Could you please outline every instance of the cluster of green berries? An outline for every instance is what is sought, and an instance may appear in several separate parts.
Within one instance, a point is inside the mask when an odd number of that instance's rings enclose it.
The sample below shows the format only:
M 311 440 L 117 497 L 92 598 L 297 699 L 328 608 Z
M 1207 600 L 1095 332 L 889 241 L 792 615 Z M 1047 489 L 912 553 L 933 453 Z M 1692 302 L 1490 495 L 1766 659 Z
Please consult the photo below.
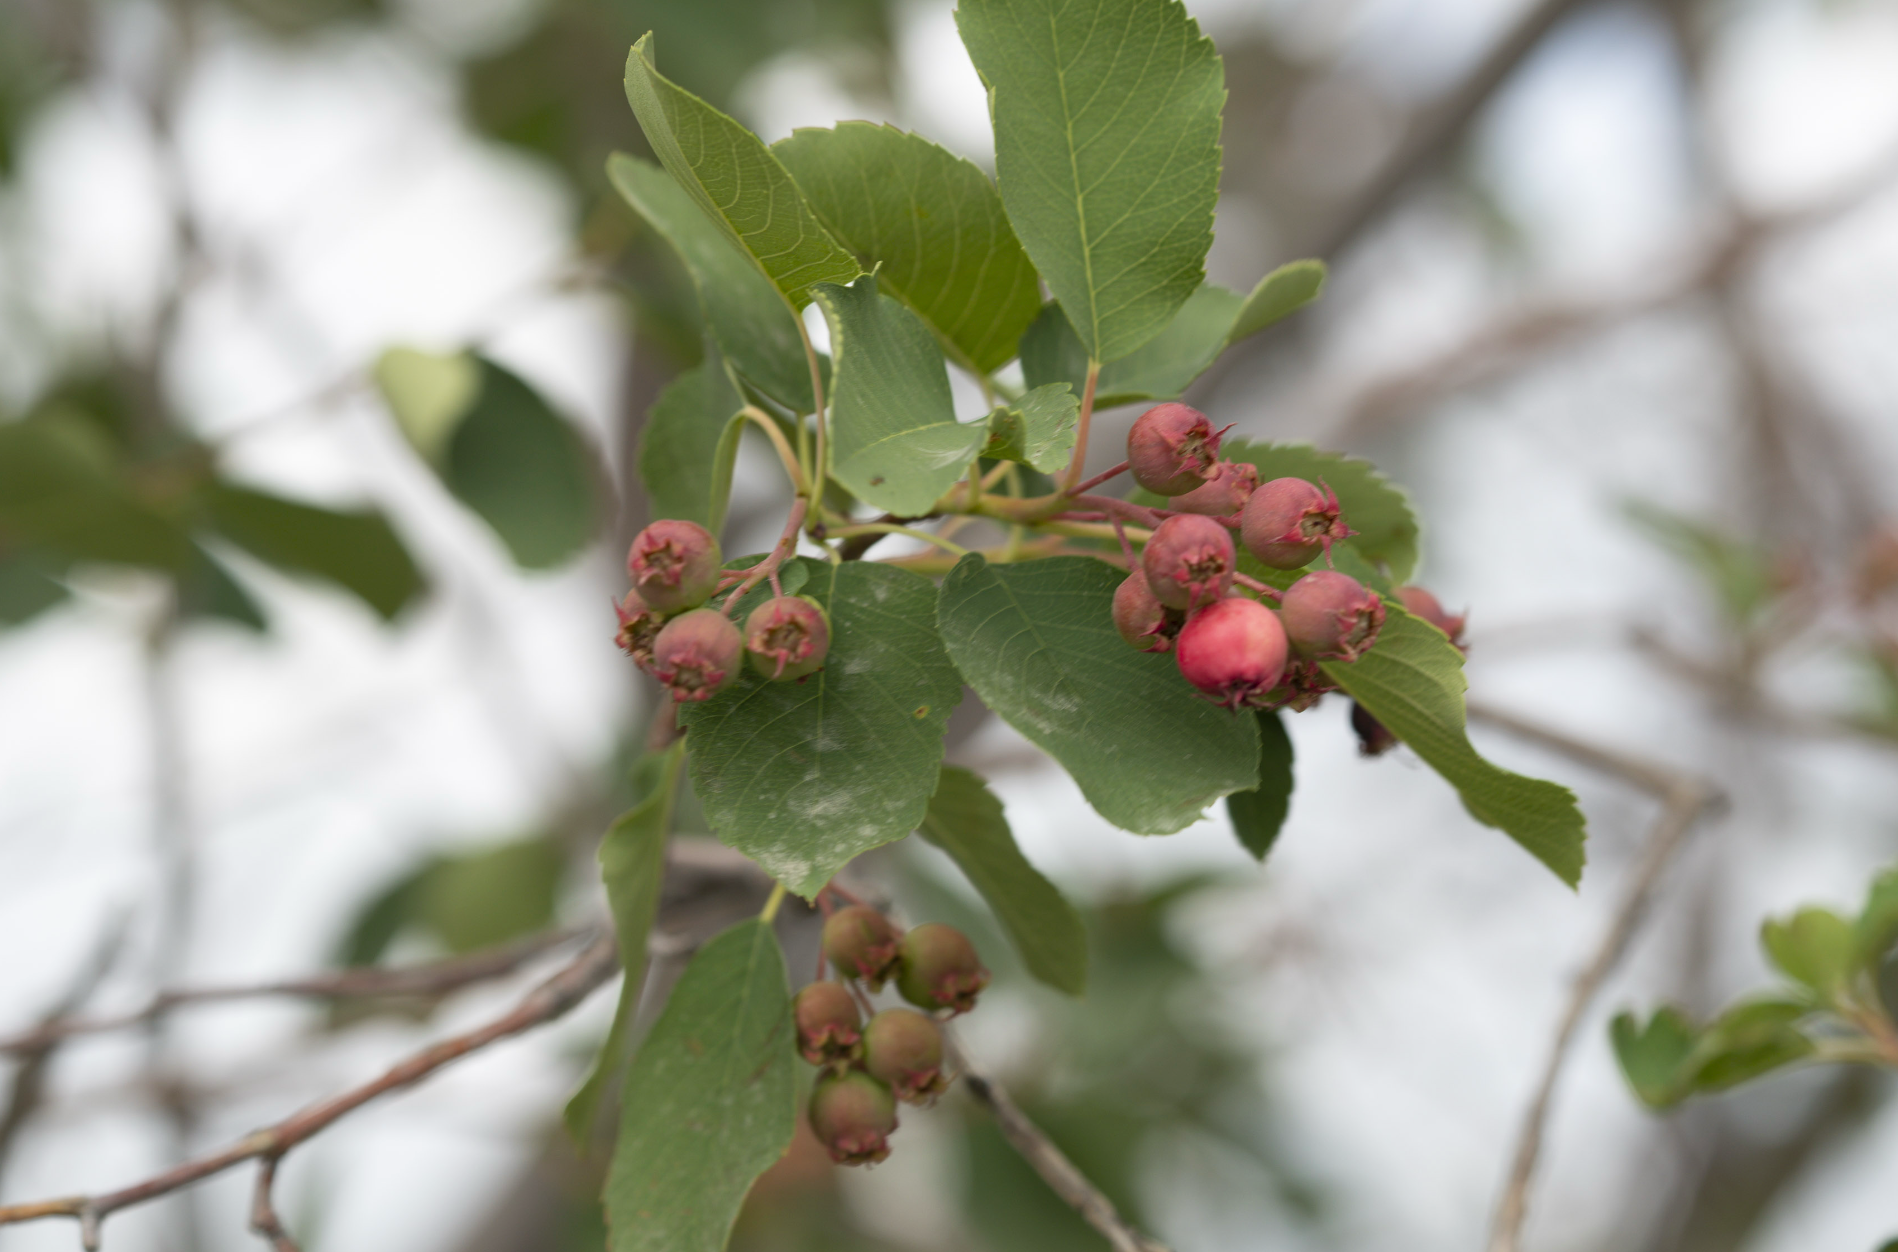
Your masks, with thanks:
M 667 519 L 651 523 L 634 538 L 626 563 L 633 587 L 615 607 L 619 623 L 617 642 L 643 670 L 659 680 L 678 702 L 701 701 L 736 682 L 747 654 L 754 668 L 768 680 L 800 681 L 823 666 L 830 644 L 830 623 L 822 607 L 808 597 L 776 595 L 749 612 L 742 632 L 729 618 L 731 599 L 722 610 L 702 606 L 718 592 L 744 579 L 744 572 L 725 570 L 718 541 L 703 527 L 691 521 Z
M 858 905 L 832 912 L 823 926 L 823 951 L 838 980 L 813 982 L 800 991 L 793 1004 L 799 1051 L 806 1061 L 823 1069 L 810 1095 L 809 1120 L 814 1133 L 836 1162 L 855 1165 L 879 1163 L 889 1155 L 888 1136 L 898 1127 L 897 1103 L 930 1104 L 947 1088 L 943 1037 L 935 1014 L 958 1014 L 970 1010 L 990 978 L 966 935 L 942 923 L 928 923 L 903 931 L 876 909 Z M 870 1004 L 859 983 L 871 993 L 879 991 L 891 981 L 903 998 L 924 1011 L 893 1007 L 872 1013 L 866 1022 L 861 1008 Z

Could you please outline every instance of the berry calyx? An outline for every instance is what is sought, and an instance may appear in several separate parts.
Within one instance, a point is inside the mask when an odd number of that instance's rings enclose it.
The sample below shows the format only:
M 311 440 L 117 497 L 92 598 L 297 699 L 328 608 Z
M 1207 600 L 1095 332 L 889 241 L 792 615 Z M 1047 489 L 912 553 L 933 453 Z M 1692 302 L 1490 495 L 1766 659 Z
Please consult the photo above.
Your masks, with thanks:
M 915 1104 L 932 1103 L 949 1085 L 942 1072 L 943 1042 L 940 1028 L 932 1018 L 912 1010 L 895 1008 L 877 1013 L 863 1030 L 862 1066 L 869 1075 L 888 1085 L 899 1101 Z
M 824 611 L 814 600 L 799 596 L 778 596 L 757 607 L 747 617 L 743 632 L 752 667 L 769 679 L 785 681 L 802 678 L 822 668 L 830 645 L 829 621 Z
M 837 910 L 825 920 L 822 933 L 822 946 L 826 957 L 842 977 L 862 978 L 875 991 L 895 973 L 900 959 L 899 946 L 903 935 L 888 918 L 873 908 L 857 905 Z
M 888 1135 L 898 1127 L 896 1104 L 890 1089 L 865 1073 L 856 1071 L 819 1077 L 811 1093 L 808 1116 L 814 1133 L 836 1163 L 851 1165 L 875 1164 L 889 1157 Z
M 1286 667 L 1288 640 L 1277 615 L 1258 602 L 1241 596 L 1217 600 L 1190 617 L 1177 638 L 1175 652 L 1181 673 L 1194 687 L 1226 708 L 1235 709 L 1268 705 Z
M 1165 607 L 1188 611 L 1222 598 L 1230 588 L 1237 555 L 1230 529 L 1212 518 L 1195 514 L 1182 514 L 1165 519 L 1154 529 L 1142 555 L 1142 568 L 1153 595 Z
M 856 1003 L 847 987 L 836 981 L 818 981 L 805 986 L 794 999 L 794 1017 L 800 1056 L 813 1065 L 847 1067 L 863 1055 L 862 1019 Z
M 1211 478 L 1200 486 L 1170 499 L 1168 507 L 1175 511 L 1227 518 L 1240 510 L 1259 483 L 1257 468 L 1248 462 L 1220 462 Z
M 718 542 L 704 527 L 688 520 L 664 519 L 651 523 L 636 536 L 629 550 L 627 569 L 644 604 L 668 613 L 695 607 L 705 602 L 718 587 L 722 556 Z
M 1302 712 L 1316 705 L 1325 694 L 1339 689 L 1328 679 L 1315 661 L 1303 660 L 1294 657 L 1288 661 L 1278 684 L 1261 703 L 1263 707 L 1288 709 L 1293 712 Z
M 1426 621 L 1442 630 L 1449 638 L 1452 643 L 1462 647 L 1462 636 L 1466 623 L 1467 614 L 1452 615 L 1447 613 L 1436 596 L 1420 586 L 1407 585 L 1396 589 L 1396 596 L 1410 614 Z
M 1163 496 L 1176 496 L 1190 492 L 1212 477 L 1218 458 L 1219 437 L 1204 414 L 1184 404 L 1175 402 L 1158 405 L 1141 415 L 1130 429 L 1127 446 L 1129 469 L 1140 486 Z
M 1276 569 L 1302 568 L 1333 542 L 1352 535 L 1341 519 L 1337 495 L 1302 478 L 1285 477 L 1262 484 L 1247 497 L 1241 516 L 1241 537 L 1248 551 L 1263 563 Z
M 1385 609 L 1378 595 L 1350 576 L 1333 571 L 1320 570 L 1303 576 L 1286 591 L 1278 613 L 1293 650 L 1315 661 L 1354 661 L 1375 643 L 1385 617 Z
M 909 1002 L 925 1009 L 948 1009 L 957 1014 L 973 1009 L 978 994 L 987 984 L 991 975 L 982 965 L 971 941 L 960 930 L 942 923 L 926 923 L 905 933 L 899 946 L 900 964 L 895 980 L 900 994 Z
M 743 641 L 736 626 L 714 609 L 695 609 L 672 619 L 659 631 L 652 644 L 651 673 L 668 688 L 676 702 L 700 702 L 737 681 L 743 658 Z
M 1113 618 L 1117 631 L 1129 645 L 1143 651 L 1164 652 L 1170 650 L 1183 618 L 1175 611 L 1170 611 L 1155 598 L 1144 573 L 1136 569 L 1116 588 L 1113 601 Z
M 665 615 L 645 604 L 636 591 L 629 591 L 623 599 L 615 605 L 618 627 L 616 642 L 644 671 L 651 672 L 653 643 L 665 623 Z

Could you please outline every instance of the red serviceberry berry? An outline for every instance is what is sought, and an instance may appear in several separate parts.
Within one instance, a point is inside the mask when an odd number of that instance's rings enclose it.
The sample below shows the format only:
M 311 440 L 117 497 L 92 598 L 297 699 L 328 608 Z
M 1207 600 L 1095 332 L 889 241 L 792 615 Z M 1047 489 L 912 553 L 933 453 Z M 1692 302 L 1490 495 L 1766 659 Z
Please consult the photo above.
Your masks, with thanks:
M 1136 569 L 1116 589 L 1113 602 L 1113 618 L 1117 631 L 1128 644 L 1143 651 L 1156 652 L 1169 651 L 1183 619 L 1177 611 L 1167 609 L 1154 597 L 1145 574 Z
M 652 642 L 651 673 L 669 689 L 676 702 L 702 701 L 737 681 L 743 661 L 743 641 L 736 626 L 714 609 L 692 609 L 667 622 Z
M 645 604 L 635 590 L 630 592 L 614 607 L 619 625 L 615 642 L 644 670 L 650 673 L 653 655 L 652 650 L 653 642 L 665 623 L 665 615 Z
M 829 621 L 824 611 L 814 600 L 799 596 L 778 596 L 757 607 L 747 617 L 744 635 L 752 666 L 767 678 L 778 680 L 800 679 L 820 669 L 825 661 L 830 643 Z
M 862 1019 L 857 1005 L 848 988 L 840 982 L 820 981 L 809 984 L 800 991 L 794 1001 L 794 1012 L 799 1050 L 804 1059 L 815 1066 L 847 1066 L 863 1055 Z
M 664 612 L 675 612 L 703 604 L 718 587 L 722 557 L 717 540 L 703 527 L 688 520 L 664 519 L 651 523 L 636 536 L 630 548 L 627 565 L 636 590 L 647 605 Z
M 864 1071 L 890 1086 L 898 1101 L 916 1104 L 932 1103 L 948 1086 L 942 1071 L 943 1041 L 940 1028 L 932 1018 L 912 1010 L 895 1008 L 877 1013 L 864 1028 L 862 1057 Z
M 1274 568 L 1293 569 L 1305 566 L 1332 542 L 1352 535 L 1340 517 L 1340 505 L 1335 494 L 1302 478 L 1286 477 L 1263 483 L 1246 499 L 1241 518 L 1241 536 L 1248 551 L 1263 563 Z
M 1278 613 L 1292 647 L 1301 654 L 1314 660 L 1354 661 L 1374 644 L 1385 618 L 1385 607 L 1377 594 L 1350 576 L 1333 571 L 1320 570 L 1303 576 L 1286 591 Z
M 1360 704 L 1353 700 L 1350 717 L 1351 725 L 1358 738 L 1360 755 L 1367 758 L 1379 756 L 1397 746 L 1400 740 Z
M 825 1074 L 813 1085 L 809 1108 L 809 1124 L 836 1163 L 854 1165 L 879 1163 L 889 1156 L 888 1136 L 898 1125 L 895 1100 L 887 1086 L 861 1071 Z
M 822 932 L 822 945 L 826 957 L 843 978 L 862 978 L 876 991 L 895 973 L 898 964 L 901 933 L 889 919 L 872 907 L 857 905 L 837 910 L 825 920 Z
M 1396 596 L 1410 614 L 1426 621 L 1442 630 L 1454 644 L 1462 648 L 1462 635 L 1465 627 L 1467 614 L 1451 615 L 1446 612 L 1436 596 L 1420 586 L 1407 585 L 1396 589 Z
M 1212 478 L 1198 487 L 1169 501 L 1169 508 L 1176 511 L 1220 517 L 1227 517 L 1239 511 L 1259 483 L 1257 468 L 1248 462 L 1219 462 Z
M 1139 485 L 1162 496 L 1176 496 L 1192 491 L 1213 475 L 1220 438 L 1202 412 L 1176 402 L 1158 405 L 1138 417 L 1128 435 L 1128 459 L 1130 471 Z
M 899 947 L 901 961 L 896 978 L 898 990 L 908 1002 L 927 1009 L 947 1008 L 958 1014 L 973 1009 L 977 995 L 987 984 L 991 975 L 982 965 L 971 941 L 960 931 L 943 923 L 925 923 L 906 932 Z
M 1267 702 L 1285 669 L 1288 650 L 1286 634 L 1276 614 L 1258 602 L 1244 597 L 1227 597 L 1201 609 L 1188 620 L 1176 640 L 1176 657 L 1181 673 L 1195 687 L 1226 708 L 1257 707 Z
M 1230 588 L 1237 557 L 1231 531 L 1215 519 L 1195 514 L 1183 514 L 1167 518 L 1152 532 L 1142 556 L 1142 568 L 1154 598 L 1166 607 L 1187 610 L 1219 600 Z

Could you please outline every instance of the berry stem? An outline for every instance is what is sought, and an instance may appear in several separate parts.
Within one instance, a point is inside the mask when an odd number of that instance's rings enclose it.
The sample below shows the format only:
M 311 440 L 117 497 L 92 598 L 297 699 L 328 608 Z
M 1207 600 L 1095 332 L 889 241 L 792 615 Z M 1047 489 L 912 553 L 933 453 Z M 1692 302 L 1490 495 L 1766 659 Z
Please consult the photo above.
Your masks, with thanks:
M 1090 358 L 1078 415 L 1076 441 L 1069 465 L 1064 473 L 1061 494 L 1071 496 L 1078 493 L 1087 452 L 1092 413 L 1101 363 Z
M 771 552 L 765 559 L 745 573 L 743 580 L 726 600 L 720 611 L 729 618 L 739 600 L 757 583 L 768 577 L 774 577 L 784 561 L 795 551 L 798 536 L 810 502 L 808 497 L 800 496 L 793 504 L 783 532 Z
M 1175 515 L 1172 510 L 1150 508 L 1112 497 L 1092 495 L 1078 495 L 1073 498 L 1077 503 L 1150 527 L 1157 526 L 1160 521 Z
M 1073 488 L 1069 494 L 1079 494 L 1090 490 L 1128 470 L 1131 462 L 1125 461 Z
M 1232 576 L 1234 583 L 1245 587 L 1275 601 L 1283 601 L 1283 592 L 1272 586 L 1235 570 Z
M 1130 570 L 1134 568 L 1137 558 L 1125 530 L 1124 524 L 1121 518 L 1114 516 L 1112 522 L 1115 534 Z

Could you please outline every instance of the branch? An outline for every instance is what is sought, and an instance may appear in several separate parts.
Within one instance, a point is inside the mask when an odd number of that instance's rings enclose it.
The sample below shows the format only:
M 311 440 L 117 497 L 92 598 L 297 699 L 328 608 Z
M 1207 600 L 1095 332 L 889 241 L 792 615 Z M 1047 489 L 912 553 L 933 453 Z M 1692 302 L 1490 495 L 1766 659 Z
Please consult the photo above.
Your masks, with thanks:
M 301 1252 L 300 1248 L 283 1225 L 275 1209 L 272 1193 L 278 1159 L 275 1155 L 264 1158 L 260 1166 L 254 1190 L 251 1219 L 251 1230 L 270 1242 L 274 1252 Z
M 1507 1181 L 1493 1219 L 1489 1252 L 1517 1252 L 1527 1211 L 1528 1196 L 1557 1079 L 1582 1019 L 1599 990 L 1619 964 L 1647 912 L 1657 886 L 1697 820 L 1721 798 L 1709 782 L 1491 709 L 1472 705 L 1470 717 L 1508 730 L 1659 797 L 1664 804 L 1647 838 L 1642 857 L 1591 960 L 1575 980 L 1532 1099 L 1523 1120 Z
M 410 1056 L 377 1079 L 316 1104 L 256 1132 L 217 1153 L 198 1158 L 132 1186 L 105 1194 L 72 1196 L 0 1207 L 0 1226 L 51 1217 L 69 1217 L 80 1221 L 83 1245 L 89 1250 L 98 1249 L 100 1222 L 111 1213 L 180 1190 L 249 1160 L 259 1160 L 271 1169 L 282 1156 L 348 1114 L 382 1096 L 411 1085 L 472 1052 L 565 1015 L 611 978 L 618 967 L 616 938 L 610 931 L 602 933 L 564 968 L 534 989 L 510 1012 L 481 1028 L 445 1039 Z M 268 1176 L 259 1185 L 267 1188 Z
M 48 1030 L 79 1009 L 103 981 L 118 958 L 125 940 L 125 925 L 121 920 L 110 927 L 54 1006 L 42 1018 L 39 1028 L 25 1038 L 42 1037 L 31 1046 L 7 1050 L 21 1057 L 11 1083 L 4 1110 L 0 1115 L 0 1181 L 5 1177 L 6 1163 L 19 1134 L 38 1109 L 45 1095 L 45 1078 L 60 1035 Z
M 1109 1242 L 1115 1252 L 1169 1252 L 1166 1246 L 1135 1229 L 1120 1216 L 1115 1206 L 1021 1110 L 1003 1088 L 972 1067 L 965 1053 L 946 1030 L 943 1035 L 951 1058 L 972 1097 L 993 1115 L 1009 1144 L 1031 1165 L 1051 1189 Z

